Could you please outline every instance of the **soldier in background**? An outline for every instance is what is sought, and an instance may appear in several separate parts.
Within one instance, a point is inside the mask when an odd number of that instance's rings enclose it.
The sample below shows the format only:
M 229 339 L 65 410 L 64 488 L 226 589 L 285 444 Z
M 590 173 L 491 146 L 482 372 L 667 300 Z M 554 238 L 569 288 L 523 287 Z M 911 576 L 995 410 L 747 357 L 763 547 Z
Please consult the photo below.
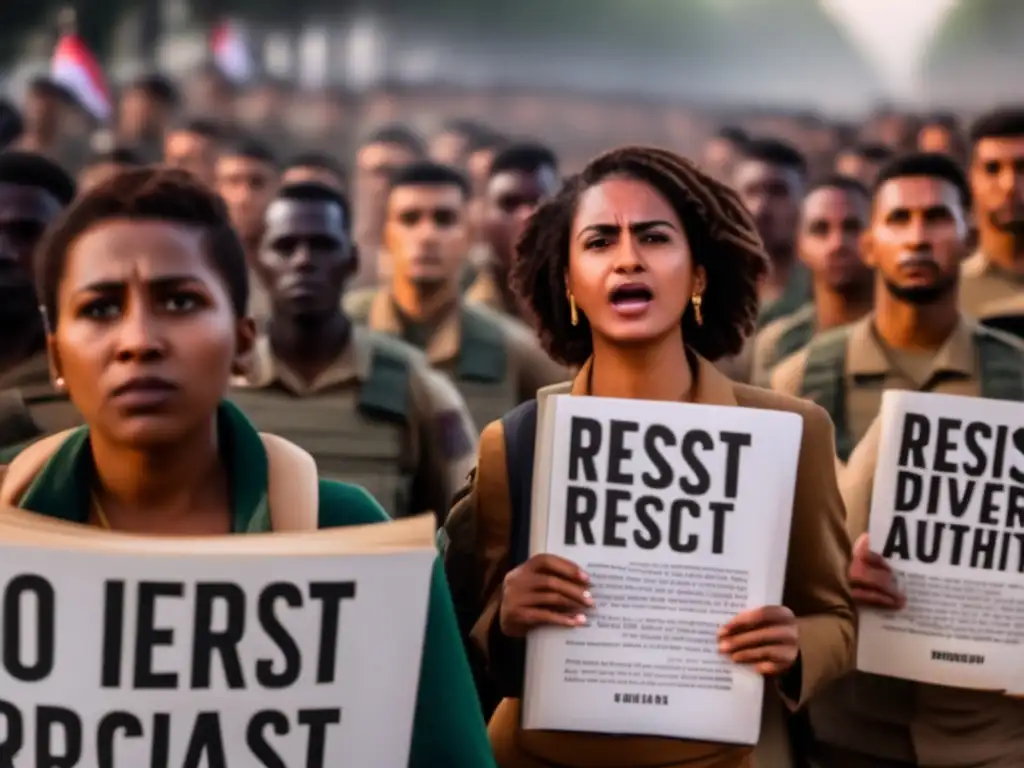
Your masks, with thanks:
M 959 165 L 946 155 L 905 155 L 883 170 L 875 196 L 872 224 L 865 253 L 877 266 L 876 310 L 865 320 L 813 342 L 803 366 L 793 366 L 788 375 L 803 367 L 806 394 L 832 412 L 837 440 L 860 440 L 840 478 L 849 536 L 855 543 L 850 579 L 855 601 L 866 609 L 899 610 L 907 606 L 884 559 L 871 551 L 881 549 L 881 542 L 867 537 L 868 518 L 878 454 L 881 420 L 877 418 L 884 390 L 901 389 L 1016 401 L 1024 401 L 1024 342 L 978 325 L 958 311 L 957 290 L 960 262 L 968 247 L 969 189 Z M 1024 753 L 1024 704 L 1001 693 L 947 688 L 855 672 L 810 702 L 810 714 L 817 739 L 819 764 L 831 768 L 916 768 L 920 766 L 946 766 L 950 768 L 1017 768 Z M 786 362 L 777 371 L 780 389 L 795 380 L 783 372 Z
M 180 124 L 169 132 L 165 139 L 163 151 L 163 161 L 168 166 L 189 171 L 212 189 L 216 186 L 217 164 L 225 137 L 224 131 L 218 123 L 212 120 L 196 118 Z
M 270 304 L 263 279 L 259 272 L 259 252 L 262 243 L 265 213 L 278 188 L 280 173 L 274 153 L 262 142 L 249 138 L 240 140 L 220 153 L 216 167 L 216 189 L 227 205 L 234 226 L 243 244 L 251 272 L 249 314 L 260 326 L 269 315 Z
M 483 199 L 482 225 L 485 241 L 489 248 L 489 258 L 485 264 L 478 265 L 475 279 L 465 292 L 465 300 L 471 304 L 480 304 L 511 317 L 522 319 L 519 306 L 512 292 L 509 275 L 516 245 L 529 218 L 539 205 L 556 194 L 561 185 L 557 156 L 549 147 L 533 143 L 512 145 L 503 150 L 493 161 Z
M 369 305 L 354 307 L 351 316 L 371 329 L 395 336 L 424 351 L 431 364 L 452 378 L 465 399 L 475 424 L 489 423 L 523 401 L 532 398 L 540 387 L 567 379 L 566 369 L 550 360 L 527 328 L 486 308 L 473 307 L 462 299 L 459 280 L 470 246 L 468 218 L 469 185 L 465 178 L 453 168 L 425 162 L 408 166 L 394 176 L 387 199 L 387 219 L 384 242 L 395 262 L 391 279 L 374 294 Z
M 988 324 L 1024 337 L 1024 108 L 1002 108 L 979 118 L 971 129 L 972 154 L 969 169 L 978 239 L 978 249 L 963 265 L 960 296 L 962 310 Z
M 884 390 L 895 389 L 977 396 L 980 382 L 982 396 L 1000 398 L 1017 386 L 1016 378 L 1006 379 L 1005 370 L 1013 370 L 1017 342 L 1011 337 L 982 329 L 959 313 L 958 287 L 961 264 L 968 247 L 967 213 L 970 208 L 970 191 L 962 171 L 953 160 L 943 155 L 917 154 L 898 158 L 883 170 L 874 195 L 871 224 L 862 244 L 865 261 L 875 269 L 875 309 L 858 322 L 819 335 L 808 346 L 777 366 L 770 379 L 773 390 L 814 400 L 828 411 L 835 425 L 837 455 L 844 463 L 878 414 Z
M 960 127 L 960 122 L 954 114 L 948 113 L 935 113 L 923 120 L 917 136 L 917 147 L 919 151 L 924 152 L 946 154 L 962 164 L 967 160 L 967 153 L 963 134 Z
M 0 335 L 0 448 L 5 448 L 80 424 L 80 418 L 59 385 L 51 381 L 51 372 L 46 350 L 46 330 L 36 293 L 32 256 L 46 229 L 70 203 L 75 195 L 75 183 L 63 169 L 44 156 L 32 153 L 8 151 L 0 154 L 0 327 L 3 331 Z M 0 463 L 9 458 L 0 453 Z
M 870 193 L 859 181 L 836 175 L 812 186 L 802 204 L 797 247 L 800 259 L 812 274 L 813 300 L 794 313 L 768 324 L 753 339 L 751 382 L 761 386 L 770 386 L 769 374 L 775 365 L 801 349 L 820 333 L 858 320 L 872 309 L 874 290 L 873 272 L 860 258 L 860 239 L 868 224 L 870 216 Z
M 736 163 L 743 153 L 743 149 L 751 139 L 745 130 L 736 126 L 723 126 L 716 133 L 705 145 L 703 152 L 702 163 L 705 170 L 716 179 L 727 182 L 731 181 Z
M 357 269 L 358 257 L 352 242 L 349 203 L 336 191 L 315 183 L 284 186 L 268 208 L 260 261 L 273 304 L 265 335 L 257 342 L 252 368 L 233 397 L 260 430 L 282 436 L 313 454 L 322 476 L 364 486 L 393 518 L 432 511 L 441 525 L 451 498 L 463 482 L 475 459 L 477 431 L 457 390 L 440 374 L 431 370 L 420 352 L 398 341 L 362 328 L 354 328 L 339 308 L 344 287 Z
M 758 329 L 795 311 L 812 298 L 810 274 L 796 256 L 796 236 L 800 202 L 803 198 L 807 182 L 807 164 L 802 154 L 788 143 L 773 139 L 757 139 L 747 143 L 733 173 L 733 185 L 753 217 L 771 262 L 771 269 L 760 290 L 761 310 L 758 317 Z
M 357 151 L 353 189 L 353 198 L 355 221 L 355 236 L 362 260 L 359 271 L 353 281 L 352 288 L 374 287 L 380 278 L 388 274 L 389 266 L 386 254 L 380 253 L 387 194 L 391 176 L 400 168 L 425 157 L 426 151 L 421 139 L 408 128 L 398 125 L 386 125 L 369 134 Z
M 120 99 L 116 130 L 116 144 L 133 147 L 147 164 L 160 162 L 164 156 L 164 138 L 174 121 L 180 102 L 176 86 L 166 77 L 155 72 L 138 77 L 127 86 Z

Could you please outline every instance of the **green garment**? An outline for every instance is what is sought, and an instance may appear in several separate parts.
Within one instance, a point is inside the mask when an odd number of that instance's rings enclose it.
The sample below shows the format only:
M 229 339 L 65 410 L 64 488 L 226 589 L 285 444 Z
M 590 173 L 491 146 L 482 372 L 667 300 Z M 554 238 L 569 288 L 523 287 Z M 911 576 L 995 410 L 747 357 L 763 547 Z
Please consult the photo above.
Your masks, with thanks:
M 794 313 L 813 298 L 813 288 L 810 271 L 801 262 L 794 264 L 783 292 L 776 301 L 762 306 L 757 318 L 755 330 L 759 330 L 776 320 Z
M 495 763 L 462 644 L 452 602 L 440 561 L 435 561 L 409 764 L 410 768 L 492 768 Z M 268 531 L 271 525 L 268 498 L 268 461 L 258 432 L 238 408 L 225 401 L 218 413 L 221 449 L 232 479 L 233 531 L 240 534 Z M 20 501 L 20 508 L 66 520 L 81 522 L 87 521 L 94 470 L 86 426 L 70 436 L 45 465 Z M 321 528 L 387 522 L 387 516 L 377 502 L 362 488 L 321 478 L 319 485 L 319 524 Z

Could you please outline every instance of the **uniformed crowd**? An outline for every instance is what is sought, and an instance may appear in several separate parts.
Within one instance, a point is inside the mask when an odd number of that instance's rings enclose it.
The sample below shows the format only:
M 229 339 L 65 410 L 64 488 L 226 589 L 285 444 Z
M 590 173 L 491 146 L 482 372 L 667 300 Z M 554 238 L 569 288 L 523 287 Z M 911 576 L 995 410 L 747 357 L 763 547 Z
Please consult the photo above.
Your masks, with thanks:
M 591 768 L 671 767 L 1014 768 L 1024 767 L 1024 704 L 999 693 L 940 688 L 852 672 L 857 604 L 899 610 L 906 600 L 867 534 L 883 392 L 893 389 L 1024 401 L 1024 170 L 1024 108 L 1004 107 L 978 117 L 964 133 L 954 118 L 886 114 L 869 138 L 825 149 L 801 116 L 796 140 L 725 128 L 710 136 L 696 165 L 668 151 L 631 147 L 601 154 L 576 173 L 563 173 L 556 152 L 536 141 L 512 141 L 466 120 L 446 124 L 429 143 L 405 125 L 378 127 L 357 142 L 354 179 L 328 154 L 309 151 L 279 162 L 280 137 L 230 131 L 208 114 L 173 122 L 170 93 L 148 80 L 125 92 L 119 146 L 75 160 L 53 116 L 64 96 L 40 80 L 30 90 L 20 132 L 0 155 L 0 461 L 13 467 L 42 438 L 87 425 L 99 476 L 81 519 L 118 529 L 169 532 L 138 517 L 105 466 L 126 445 L 125 473 L 177 466 L 143 420 L 190 398 L 191 388 L 231 402 L 258 431 L 281 436 L 315 457 L 321 477 L 364 488 L 389 517 L 435 514 L 451 600 L 498 765 Z M 805 418 L 783 604 L 742 615 L 723 630 L 720 648 L 771 678 L 758 748 L 657 739 L 523 731 L 519 726 L 524 635 L 538 624 L 580 624 L 592 602 L 585 573 L 560 559 L 528 555 L 529 489 L 538 390 L 789 410 Z M 419 765 L 491 765 L 441 749 Z M 232 325 L 221 346 L 208 316 L 221 302 Z M 93 384 L 127 365 L 137 372 L 109 392 Z M 181 517 L 179 531 L 206 533 L 204 521 Z M 163 378 L 177 354 L 183 361 L 180 381 Z M 189 257 L 204 252 L 209 276 Z

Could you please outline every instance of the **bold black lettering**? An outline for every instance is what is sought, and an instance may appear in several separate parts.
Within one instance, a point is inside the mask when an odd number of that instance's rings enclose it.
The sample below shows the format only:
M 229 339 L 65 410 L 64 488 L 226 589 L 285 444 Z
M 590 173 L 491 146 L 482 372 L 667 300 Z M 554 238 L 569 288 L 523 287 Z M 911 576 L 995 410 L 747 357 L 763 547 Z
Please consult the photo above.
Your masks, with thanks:
M 577 545 L 577 530 L 581 534 L 584 542 L 588 545 L 594 545 L 596 541 L 593 530 L 592 525 L 597 512 L 597 495 L 594 490 L 586 487 L 569 486 L 567 490 L 565 528 L 565 543 L 568 547 Z
M 705 451 L 713 449 L 714 445 L 711 435 L 703 430 L 691 430 L 684 435 L 681 445 L 682 456 L 696 478 L 691 482 L 684 474 L 679 477 L 679 486 L 687 495 L 703 495 L 709 491 L 711 480 L 710 475 L 706 467 L 695 453 L 695 447 L 702 447 Z
M 973 533 L 973 541 L 971 554 L 970 567 L 991 570 L 994 563 L 998 531 L 990 529 L 974 528 Z
M 314 582 L 310 584 L 310 598 L 322 601 L 320 646 L 318 655 L 317 676 L 317 684 L 335 683 L 336 678 L 336 662 L 341 606 L 343 600 L 356 598 L 356 584 L 352 581 L 345 582 Z
M 938 514 L 940 509 L 942 476 L 937 474 L 933 474 L 928 477 L 928 490 L 926 498 L 926 504 L 925 513 L 929 516 L 934 516 Z
M 961 468 L 964 473 L 970 477 L 979 477 L 984 474 L 989 460 L 986 452 L 981 442 L 983 440 L 987 441 L 991 439 L 992 433 L 991 427 L 987 424 L 982 422 L 972 422 L 965 427 L 964 438 L 965 447 L 973 458 L 973 462 L 964 462 Z
M 898 557 L 903 560 L 911 560 L 909 534 L 907 527 L 907 518 L 902 516 L 894 516 L 881 553 L 884 558 Z
M 917 560 L 923 563 L 930 564 L 937 562 L 941 551 L 942 536 L 946 528 L 947 523 L 927 520 L 918 520 L 915 554 Z M 932 531 L 931 546 L 928 546 L 928 532 Z
M 590 482 L 596 482 L 598 478 L 596 466 L 596 457 L 600 449 L 602 441 L 602 426 L 599 421 L 589 418 L 573 416 L 571 420 L 570 431 L 569 474 L 570 481 L 576 482 L 579 478 L 581 467 L 584 478 Z
M 934 470 L 940 472 L 957 472 L 957 464 L 949 459 L 950 454 L 956 451 L 957 445 L 954 441 L 951 433 L 960 429 L 962 425 L 962 420 L 940 417 L 937 425 L 936 448 L 934 459 Z
M 328 725 L 336 725 L 341 723 L 341 708 L 329 709 L 300 710 L 298 714 L 298 723 L 309 727 L 309 736 L 307 752 L 307 758 L 305 764 L 307 768 L 324 768 L 324 764 L 326 749 L 327 729 Z
M 711 502 L 708 506 L 713 515 L 712 554 L 720 554 L 724 553 L 725 535 L 726 515 L 734 510 L 734 504 L 730 502 Z
M 35 754 L 34 768 L 74 768 L 82 758 L 83 736 L 81 720 L 76 713 L 63 707 L 39 706 L 36 711 Z M 59 728 L 63 733 L 63 737 L 55 738 L 54 728 Z M 59 753 L 55 753 L 54 748 L 56 744 L 62 744 L 63 748 Z
M 973 493 L 977 485 L 975 481 L 965 481 L 962 492 L 957 477 L 947 477 L 950 502 L 950 511 L 952 516 L 958 519 L 964 516 L 973 497 Z
M 894 513 L 915 511 L 920 505 L 923 492 L 923 478 L 918 474 L 901 469 L 897 474 L 896 481 L 896 491 L 894 503 Z
M 697 550 L 699 542 L 698 536 L 694 534 L 687 535 L 684 542 L 683 535 L 684 530 L 683 517 L 684 513 L 695 519 L 700 519 L 700 506 L 696 501 L 688 499 L 678 499 L 670 506 L 670 521 L 668 541 L 672 550 L 681 553 L 691 553 Z
M 288 734 L 290 727 L 287 717 L 281 712 L 270 710 L 264 710 L 256 713 L 249 722 L 247 729 L 247 745 L 254 756 L 266 768 L 289 768 L 267 741 L 264 733 L 268 725 L 277 736 Z
M 239 643 L 244 635 L 246 623 L 245 605 L 246 597 L 244 592 L 236 583 L 199 583 L 196 588 L 195 623 L 193 638 L 191 689 L 201 690 L 210 688 L 214 653 L 219 653 L 228 687 L 232 689 L 244 689 L 245 685 L 238 648 Z M 223 630 L 217 631 L 213 629 L 214 603 L 221 600 L 225 605 L 227 616 Z
M 169 597 L 181 598 L 184 594 L 184 585 L 179 582 L 140 582 L 138 586 L 138 600 L 134 668 L 134 688 L 139 689 L 175 689 L 178 684 L 178 675 L 172 672 L 166 673 L 158 673 L 153 670 L 153 652 L 155 647 L 173 644 L 173 630 L 169 628 L 157 628 L 155 624 L 156 600 L 160 597 Z
M 672 467 L 659 448 L 659 443 L 667 447 L 676 446 L 676 436 L 670 429 L 661 425 L 653 425 L 646 430 L 644 437 L 645 454 L 658 471 L 658 475 L 653 475 L 648 472 L 644 472 L 641 477 L 643 484 L 651 490 L 665 490 L 671 485 L 673 477 Z
M 118 688 L 121 683 L 121 665 L 123 653 L 124 609 L 125 581 L 121 580 L 105 582 L 104 593 L 104 607 L 101 673 L 101 688 Z
M 197 715 L 182 768 L 227 768 L 227 761 L 223 743 L 220 720 L 218 712 L 202 712 Z
M 634 540 L 638 547 L 645 550 L 655 550 L 661 542 L 661 533 L 660 529 L 653 519 L 652 512 L 662 512 L 664 507 L 660 498 L 652 495 L 639 497 L 636 503 L 636 516 L 643 529 L 634 531 Z
M 41 576 L 28 574 L 15 577 L 8 584 L 4 592 L 3 609 L 3 665 L 8 674 L 22 682 L 39 682 L 48 677 L 53 671 L 55 660 L 55 592 L 51 583 Z M 35 661 L 30 665 L 24 663 L 21 652 L 22 628 L 22 597 L 32 595 L 36 602 L 37 615 Z
M 24 721 L 20 710 L 10 702 L 0 699 L 0 721 L 3 725 L 3 739 L 0 743 L 0 768 L 15 768 L 14 760 L 24 745 Z
M 1008 434 L 1007 427 L 1003 425 L 996 428 L 996 440 L 995 449 L 992 458 L 992 475 L 994 479 L 999 479 L 1003 476 L 1006 459 L 1006 453 Z
M 1015 448 L 1019 454 L 1024 454 L 1024 427 L 1013 430 L 1012 441 Z M 1008 473 L 1010 477 L 1015 483 L 1024 484 L 1024 472 L 1018 469 L 1015 464 L 1011 464 Z
M 1024 488 L 1012 484 L 1008 489 L 1008 498 L 1006 522 L 1005 524 L 1007 528 L 1014 529 L 1024 527 Z
M 911 466 L 918 469 L 928 469 L 924 454 L 930 438 L 930 422 L 924 415 L 906 412 L 902 432 L 898 466 L 903 467 Z
M 170 732 L 170 715 L 166 713 L 157 713 L 154 718 L 151 758 L 151 768 L 168 768 L 169 760 Z
M 954 523 L 948 525 L 948 529 L 952 536 L 952 542 L 950 560 L 950 565 L 959 565 L 961 561 L 965 536 L 972 529 L 969 525 Z
M 617 420 L 612 420 L 610 424 L 610 443 L 609 448 L 607 482 L 611 483 L 631 485 L 634 480 L 633 474 L 623 471 L 623 464 L 628 462 L 632 457 L 633 451 L 625 445 L 625 438 L 627 434 L 639 431 L 639 423 Z
M 137 738 L 142 737 L 144 733 L 142 724 L 138 717 L 130 713 L 121 711 L 115 711 L 107 714 L 101 719 L 97 729 L 97 754 L 98 768 L 114 768 L 118 764 L 115 760 L 115 748 L 114 741 L 118 731 L 123 731 L 125 738 Z
M 982 494 L 981 506 L 979 512 L 979 523 L 983 525 L 998 526 L 1000 525 L 999 513 L 1004 507 L 1003 499 L 996 497 L 1003 492 L 1005 487 L 1002 483 L 990 483 L 985 484 Z M 953 511 L 954 516 L 961 517 Z
M 620 524 L 629 521 L 629 515 L 619 512 L 618 507 L 621 502 L 628 502 L 631 498 L 631 491 L 623 489 L 608 489 L 606 493 L 605 512 L 603 530 L 603 545 L 611 547 L 624 548 L 628 545 L 625 537 L 619 535 L 617 529 Z
M 280 672 L 273 672 L 273 660 L 265 659 L 257 660 L 255 668 L 257 681 L 265 688 L 276 689 L 289 687 L 298 681 L 301 671 L 301 654 L 298 645 L 278 619 L 275 610 L 276 600 L 282 600 L 291 608 L 302 607 L 302 594 L 294 584 L 283 582 L 277 582 L 269 585 L 261 592 L 258 602 L 258 619 L 266 634 L 279 648 L 284 659 L 284 669 Z
M 752 438 L 749 433 L 721 432 L 719 438 L 727 447 L 725 482 L 725 496 L 729 499 L 735 499 L 738 491 L 738 484 L 740 473 L 740 458 L 741 449 L 752 445 Z

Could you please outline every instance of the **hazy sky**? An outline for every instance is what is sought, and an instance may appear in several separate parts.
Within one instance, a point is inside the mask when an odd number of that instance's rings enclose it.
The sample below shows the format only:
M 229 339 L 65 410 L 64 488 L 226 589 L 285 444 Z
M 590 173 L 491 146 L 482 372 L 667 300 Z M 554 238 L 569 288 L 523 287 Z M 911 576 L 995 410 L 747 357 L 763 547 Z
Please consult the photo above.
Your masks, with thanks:
M 947 13 L 962 0 L 820 0 L 830 13 L 846 28 L 851 38 L 861 49 L 863 53 L 876 67 L 894 96 L 913 98 L 917 89 L 915 79 L 916 71 L 930 39 Z

